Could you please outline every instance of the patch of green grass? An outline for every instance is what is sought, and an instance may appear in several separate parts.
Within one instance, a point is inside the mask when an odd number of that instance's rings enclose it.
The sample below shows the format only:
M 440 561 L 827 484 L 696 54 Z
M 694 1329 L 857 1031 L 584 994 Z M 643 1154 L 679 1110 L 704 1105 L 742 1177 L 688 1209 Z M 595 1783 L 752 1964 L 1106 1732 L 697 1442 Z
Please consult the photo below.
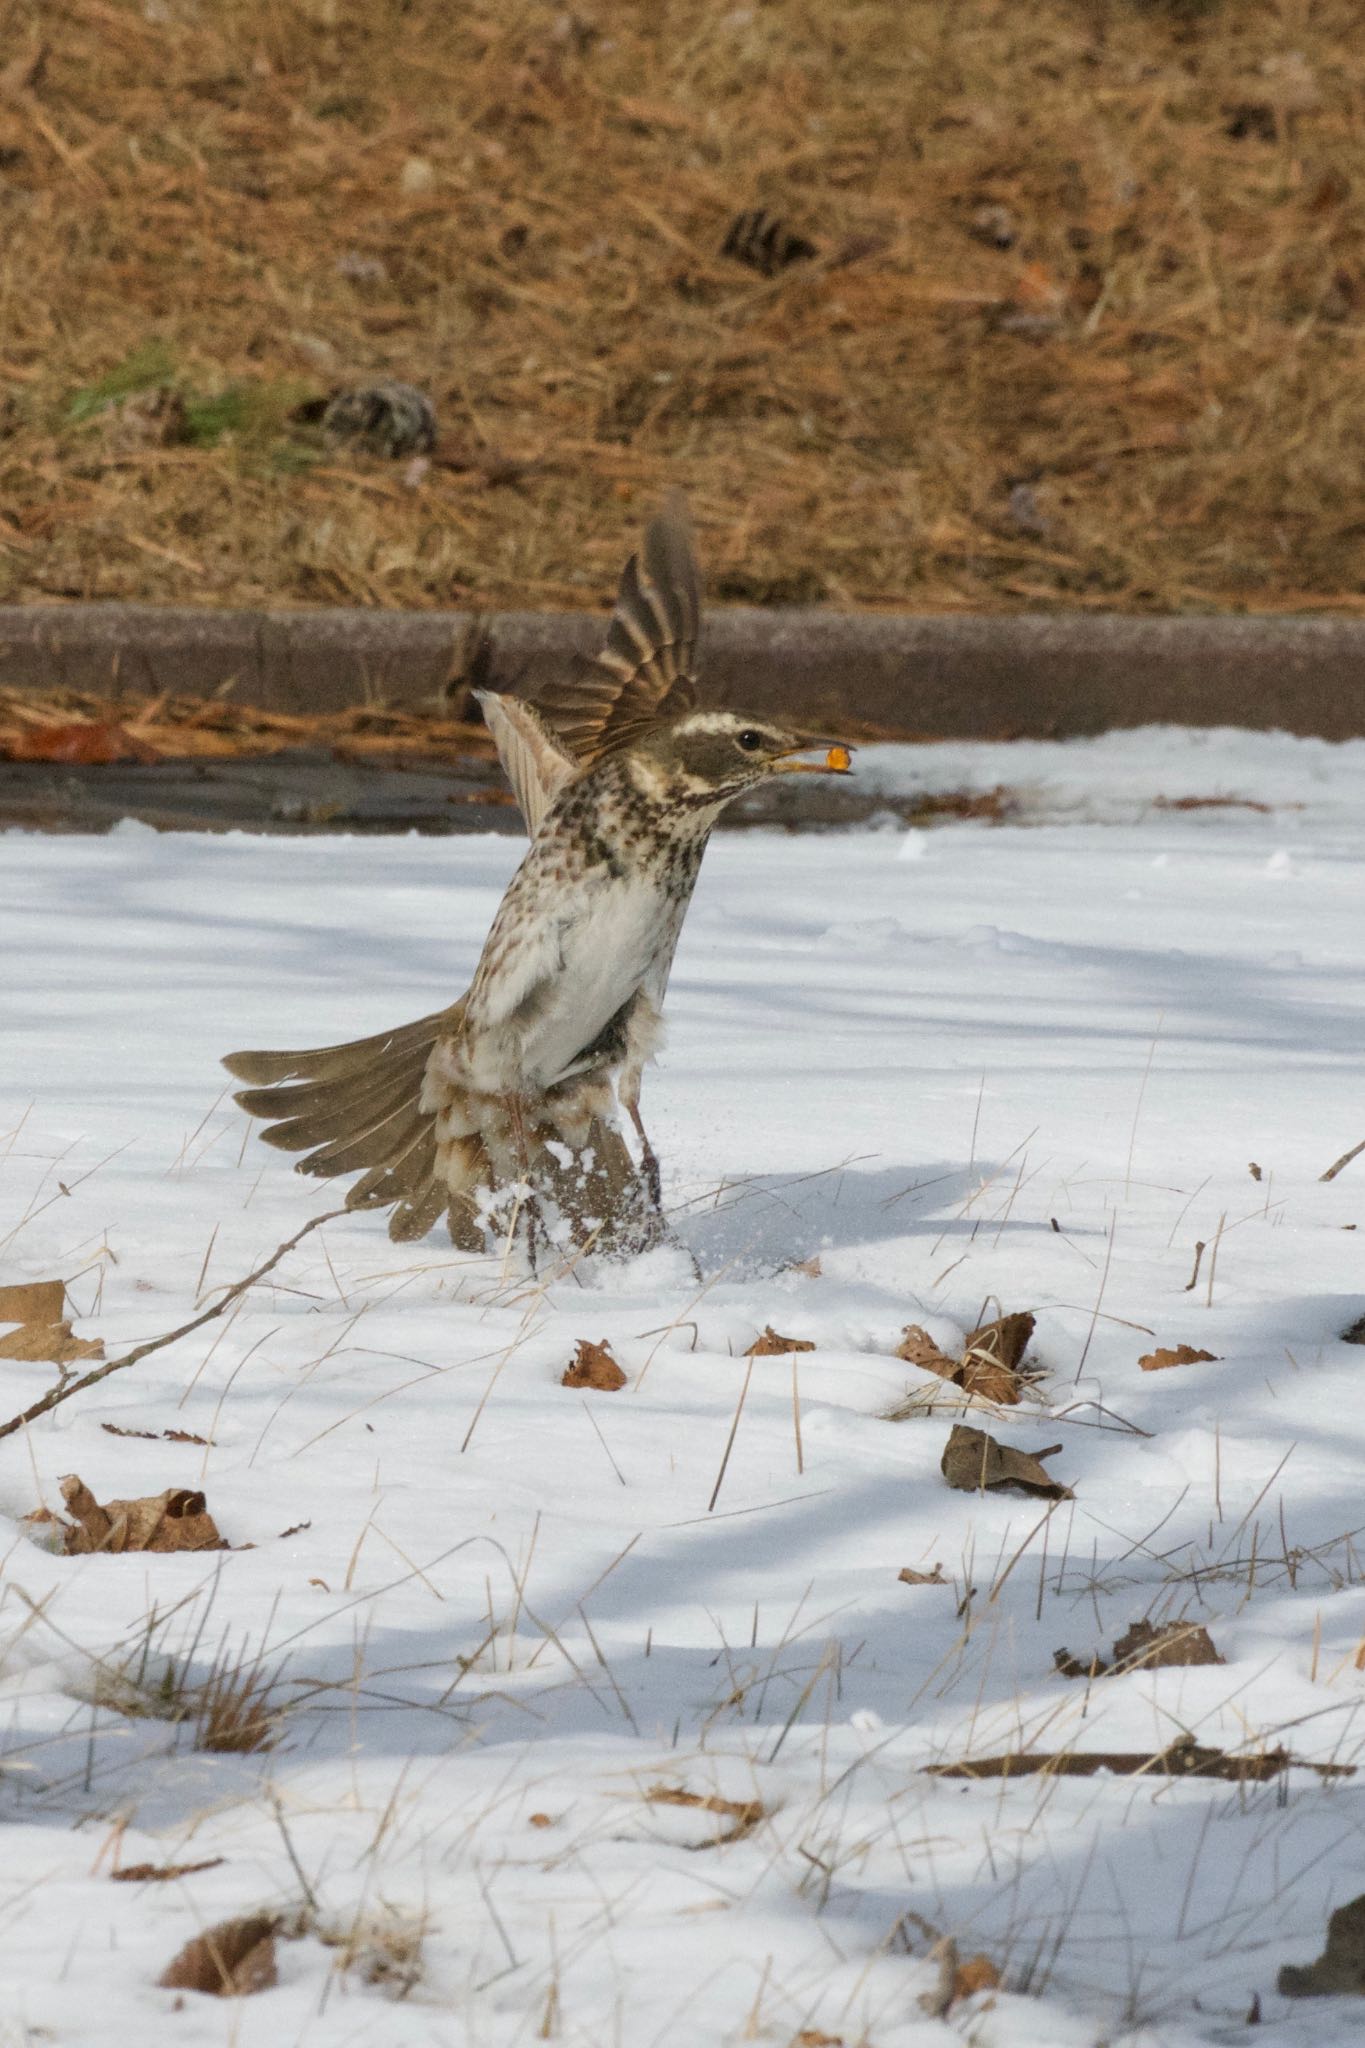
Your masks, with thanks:
M 293 414 L 309 393 L 309 386 L 289 379 L 260 383 L 233 383 L 214 394 L 185 393 L 187 439 L 194 445 L 210 449 L 229 439 L 250 465 L 263 463 L 270 471 L 289 474 L 305 471 L 320 459 L 323 451 L 300 434 Z
M 97 383 L 80 389 L 72 396 L 67 409 L 67 420 L 73 424 L 89 420 L 112 403 L 136 391 L 175 382 L 175 361 L 164 343 L 154 340 L 142 344 Z
M 185 428 L 183 438 L 189 445 L 208 449 L 228 440 L 254 454 L 264 456 L 270 467 L 288 473 L 305 470 L 320 458 L 321 451 L 296 435 L 292 413 L 309 392 L 307 385 L 291 379 L 257 383 L 237 381 L 208 393 L 189 388 L 170 351 L 158 340 L 141 345 L 98 382 L 77 391 L 68 403 L 65 420 L 73 426 L 87 423 L 109 407 L 138 392 L 168 385 L 178 390 L 184 405 Z
M 289 415 L 302 396 L 301 387 L 291 382 L 270 384 L 231 384 L 215 394 L 185 393 L 188 439 L 197 446 L 212 447 L 228 435 L 240 442 L 262 443 L 289 431 Z
M 298 439 L 280 440 L 269 451 L 268 462 L 272 473 L 284 475 L 302 474 L 313 468 L 324 459 L 326 452 L 321 446 L 307 445 Z
M 250 423 L 252 416 L 251 394 L 244 387 L 230 386 L 219 393 L 206 396 L 190 393 L 185 394 L 186 437 L 194 446 L 212 447 L 227 434 L 239 435 Z

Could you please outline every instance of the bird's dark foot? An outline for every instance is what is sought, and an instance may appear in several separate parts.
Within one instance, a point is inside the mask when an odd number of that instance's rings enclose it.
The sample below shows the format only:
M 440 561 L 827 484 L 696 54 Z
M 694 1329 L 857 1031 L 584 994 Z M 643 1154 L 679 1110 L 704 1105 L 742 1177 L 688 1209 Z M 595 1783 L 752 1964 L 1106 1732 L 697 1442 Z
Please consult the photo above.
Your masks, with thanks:
M 638 1138 L 641 1150 L 640 1169 L 652 1208 L 657 1216 L 662 1216 L 661 1173 L 659 1160 L 647 1136 L 637 1104 L 632 1102 L 626 1105 Z

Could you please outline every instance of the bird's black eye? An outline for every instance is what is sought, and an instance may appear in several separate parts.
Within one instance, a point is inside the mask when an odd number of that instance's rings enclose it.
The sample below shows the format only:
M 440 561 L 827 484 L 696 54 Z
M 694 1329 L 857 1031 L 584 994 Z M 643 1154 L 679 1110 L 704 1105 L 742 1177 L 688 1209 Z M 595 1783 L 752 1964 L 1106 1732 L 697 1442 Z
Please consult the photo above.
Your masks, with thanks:
M 745 751 L 751 753 L 760 749 L 763 743 L 763 736 L 757 729 L 747 728 L 740 731 L 736 736 L 738 746 Z

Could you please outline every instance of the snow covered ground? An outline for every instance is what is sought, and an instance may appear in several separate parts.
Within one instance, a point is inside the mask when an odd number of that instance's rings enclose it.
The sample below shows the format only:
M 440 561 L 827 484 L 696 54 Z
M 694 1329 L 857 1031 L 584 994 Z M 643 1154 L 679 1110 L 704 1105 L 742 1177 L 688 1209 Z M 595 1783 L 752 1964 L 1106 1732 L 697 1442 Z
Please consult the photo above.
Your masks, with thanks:
M 1160 1751 L 1175 1741 L 1365 1767 L 1365 1351 L 1340 1336 L 1365 1310 L 1365 1157 L 1325 1184 L 1322 1170 L 1365 1134 L 1365 746 L 1157 731 L 1062 747 L 887 749 L 857 763 L 887 787 L 1026 786 L 1026 825 L 715 840 L 670 991 L 671 1043 L 645 1090 L 679 1245 L 540 1283 L 441 1241 L 393 1248 L 374 1216 L 328 1223 L 228 1315 L 0 1444 L 0 2043 L 264 2043 L 695 2048 L 742 2042 L 1027 2048 L 1365 2041 L 1365 2003 L 1278 1997 L 1278 1968 L 1318 1955 L 1328 1912 L 1365 1891 L 1365 1779 L 1292 1768 L 1261 1784 L 1109 1774 L 954 1780 L 925 1767 L 1016 1752 Z M 250 1136 L 215 1060 L 240 1045 L 326 1042 L 418 1016 L 461 988 L 519 848 L 510 840 L 183 838 L 126 826 L 105 839 L 0 837 L 0 1283 L 66 1276 L 82 1333 L 117 1351 L 179 1325 L 334 1197 Z M 908 1322 L 948 1342 L 998 1310 L 1034 1310 L 1037 1387 L 1022 1407 L 965 1418 L 1049 1460 L 1075 1501 L 950 1491 L 939 1471 L 952 1414 L 882 1419 L 925 1375 L 893 1355 Z M 104 1499 L 202 1485 L 230 1552 L 61 1558 L 29 1517 L 75 1471 Z M 191 1934 L 257 1908 L 297 1917 L 273 1988 L 238 2002 L 156 1988 L 158 1975 Z M 168 1713 L 219 1667 L 259 1657 L 284 1712 L 273 1749 L 214 1753 Z M 1203 1622 L 1225 1662 L 1068 1681 L 1053 1651 L 1089 1659 L 1141 1618 Z M 629 1378 L 614 1394 L 560 1385 L 577 1339 L 607 1340 Z M 942 2012 L 941 1934 L 1004 1978 Z M 0 1421 L 50 1385 L 54 1366 L 0 1362 Z M 1184 1342 L 1216 1359 L 1147 1374 L 1139 1355 Z M 210 1864 L 170 1881 L 111 1882 L 113 1866 Z M 747 1361 L 766 1323 L 816 1350 Z M 1186 796 L 1232 796 L 1270 809 L 1158 807 Z

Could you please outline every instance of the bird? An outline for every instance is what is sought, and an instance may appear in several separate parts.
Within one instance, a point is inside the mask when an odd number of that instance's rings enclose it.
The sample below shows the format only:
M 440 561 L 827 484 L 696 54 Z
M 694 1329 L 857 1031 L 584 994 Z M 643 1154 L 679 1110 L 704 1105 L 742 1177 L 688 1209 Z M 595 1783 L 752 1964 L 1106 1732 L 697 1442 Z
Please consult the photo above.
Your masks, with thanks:
M 727 805 L 768 777 L 795 772 L 849 773 L 849 749 L 830 745 L 822 762 L 799 759 L 818 743 L 770 718 L 700 706 L 695 668 L 702 602 L 695 548 L 685 507 L 676 497 L 648 524 L 641 549 L 625 564 L 604 646 L 594 660 L 554 681 L 534 704 L 498 691 L 477 693 L 532 841 L 498 908 L 467 991 L 449 1006 L 393 1031 L 306 1051 L 231 1053 L 222 1064 L 247 1086 L 234 1100 L 266 1123 L 265 1142 L 303 1156 L 295 1170 L 320 1177 L 360 1173 L 345 1199 L 347 1208 L 387 1208 L 394 1241 L 423 1237 L 443 1215 L 458 1249 L 484 1251 L 499 1204 L 511 1199 L 513 1222 L 525 1213 L 533 1264 L 536 1219 L 556 1210 L 580 1248 L 630 1253 L 658 1240 L 662 1227 L 661 1172 L 638 1108 L 644 1067 L 663 1041 L 662 1006 L 681 929 L 711 831 Z M 641 1148 L 637 1165 L 617 1124 L 617 1105 L 627 1113 Z

